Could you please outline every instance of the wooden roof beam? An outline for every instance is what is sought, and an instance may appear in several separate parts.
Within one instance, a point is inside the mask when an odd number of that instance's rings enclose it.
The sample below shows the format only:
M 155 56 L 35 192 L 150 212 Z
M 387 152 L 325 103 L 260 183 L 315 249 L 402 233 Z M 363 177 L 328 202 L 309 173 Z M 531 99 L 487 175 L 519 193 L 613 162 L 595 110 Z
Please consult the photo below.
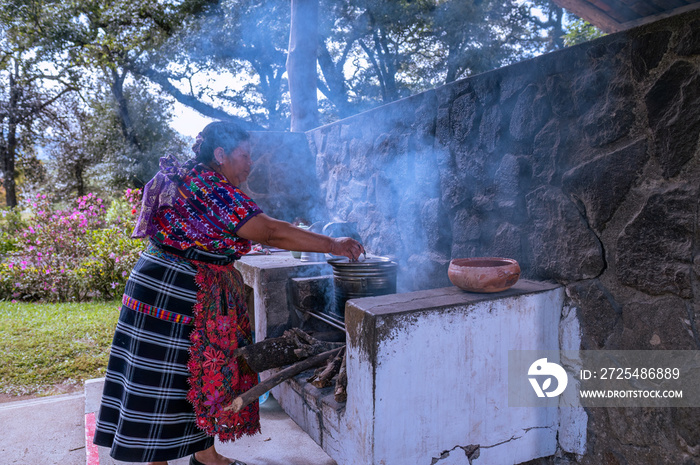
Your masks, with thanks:
M 607 13 L 589 2 L 584 0 L 551 0 L 556 4 L 573 14 L 591 23 L 606 33 L 610 33 L 625 30 L 655 21 L 675 15 L 698 9 L 700 9 L 700 1 L 695 0 L 695 3 L 674 8 L 664 12 L 621 23 L 613 18 Z
M 675 15 L 680 14 L 694 10 L 700 9 L 700 2 L 692 4 L 683 6 L 651 16 L 646 17 L 624 23 L 620 25 L 620 30 L 625 30 L 655 21 L 669 17 Z M 556 2 L 558 0 L 552 0 Z
M 612 18 L 605 12 L 591 4 L 580 0 L 551 0 L 556 4 L 573 14 L 591 23 L 606 33 L 616 32 L 621 30 L 621 24 Z

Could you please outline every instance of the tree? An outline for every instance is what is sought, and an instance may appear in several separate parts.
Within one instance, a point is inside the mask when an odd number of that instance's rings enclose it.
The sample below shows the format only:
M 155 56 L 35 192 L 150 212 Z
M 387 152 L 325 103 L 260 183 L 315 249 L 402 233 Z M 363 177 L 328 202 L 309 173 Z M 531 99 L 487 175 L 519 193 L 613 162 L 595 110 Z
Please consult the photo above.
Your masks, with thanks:
M 157 83 L 180 102 L 191 107 L 205 115 L 220 119 L 233 119 L 250 129 L 285 130 L 289 128 L 289 101 L 286 74 L 287 47 L 289 39 L 290 11 L 289 0 L 224 0 L 202 15 L 189 17 L 180 30 L 165 45 L 160 51 L 161 62 L 140 65 L 137 72 Z M 199 106 L 208 102 L 219 102 L 228 109 L 226 114 L 213 115 L 202 111 Z M 207 79 L 207 74 L 219 74 L 214 83 Z M 186 88 L 187 92 L 180 91 L 176 84 Z
M 563 39 L 565 46 L 571 46 L 601 37 L 605 35 L 605 33 L 596 27 L 586 21 L 580 19 L 576 19 L 571 22 L 567 28 L 566 33 L 563 37 Z
M 324 16 L 320 26 L 319 63 L 321 72 L 319 89 L 338 111 L 338 116 L 342 117 L 361 111 L 377 104 L 392 101 L 411 94 L 414 81 L 401 79 L 417 70 L 428 71 L 424 76 L 429 79 L 429 66 L 423 69 L 421 65 L 431 61 L 433 48 L 431 43 L 430 26 L 430 14 L 434 8 L 431 1 L 390 0 L 349 2 L 344 0 L 327 0 L 322 9 L 333 12 Z
M 521 59 L 528 56 L 533 44 L 537 43 L 537 36 L 531 25 L 532 18 L 526 5 L 510 0 L 485 0 L 481 1 L 456 1 L 444 2 L 436 9 L 434 17 L 434 33 L 443 51 L 436 67 L 444 71 L 444 82 L 448 83 L 458 79 L 490 70 Z
M 55 153 L 66 157 L 65 170 L 73 159 L 73 188 L 79 192 L 86 188 L 84 167 L 96 163 L 121 169 L 125 177 L 110 180 L 115 183 L 143 183 L 155 166 L 157 151 L 163 153 L 162 120 L 154 123 L 160 130 L 143 131 L 150 126 L 138 109 L 150 98 L 162 100 L 155 89 L 211 118 L 236 120 L 249 129 L 285 130 L 289 127 L 290 103 L 286 73 L 290 32 L 290 5 L 288 0 L 151 0 L 140 2 L 93 0 L 58 1 L 54 0 L 0 0 L 6 8 L 0 22 L 22 48 L 9 49 L 20 66 L 13 69 L 3 60 L 5 109 L 16 108 L 20 93 L 13 94 L 10 76 L 18 83 L 21 76 L 34 76 L 27 70 L 43 61 L 53 63 L 55 86 L 36 86 L 42 96 L 63 98 L 54 91 L 80 89 L 82 105 L 91 101 L 99 111 L 80 114 L 63 107 L 76 121 L 62 121 L 58 105 L 51 117 L 23 118 L 24 126 L 3 112 L 8 143 L 11 127 L 27 128 L 27 134 L 41 133 L 32 127 L 54 128 L 56 136 L 65 129 L 73 144 L 54 145 Z M 318 88 L 326 98 L 320 102 L 327 122 L 463 77 L 482 72 L 559 45 L 562 11 L 544 0 L 534 0 L 543 12 L 536 18 L 522 2 L 510 0 L 323 0 L 318 53 Z M 87 123 L 89 134 L 102 134 L 95 139 L 106 145 L 78 147 Z M 2 148 L 6 172 L 13 172 L 10 142 Z M 53 106 L 50 97 L 43 109 Z M 48 82 L 46 72 L 40 82 Z M 29 88 L 25 78 L 21 88 Z M 104 159 L 91 159 L 97 153 Z
M 90 111 L 84 117 L 79 130 L 81 135 L 79 147 L 73 159 L 77 161 L 86 160 L 84 175 L 97 186 L 108 186 L 114 189 L 122 190 L 128 187 L 143 187 L 158 170 L 160 158 L 171 153 L 182 160 L 190 157 L 188 142 L 169 126 L 171 115 L 171 103 L 148 87 L 147 83 L 137 81 L 125 87 L 124 92 L 129 114 L 133 115 L 134 135 L 140 142 L 140 149 L 136 151 L 120 129 L 118 105 L 106 91 L 89 102 Z M 66 160 L 65 153 L 56 158 L 62 161 Z M 72 165 L 63 163 L 65 169 Z
M 2 139 L 0 143 L 0 158 L 2 162 L 3 183 L 6 205 L 12 207 L 17 206 L 16 179 L 16 160 L 19 147 L 18 138 L 22 123 L 26 125 L 31 124 L 30 118 L 31 114 L 27 109 L 23 98 L 28 84 L 23 83 L 23 70 L 17 57 L 9 49 L 0 65 L 5 65 L 0 68 L 3 94 L 1 104 L 0 121 L 2 133 Z
M 54 42 L 69 42 L 77 61 L 101 71 L 111 84 L 125 138 L 138 150 L 138 145 L 123 94 L 123 85 L 131 78 L 146 78 L 180 102 L 211 118 L 236 120 L 250 129 L 285 129 L 289 127 L 289 99 L 285 77 L 290 19 L 289 0 L 206 0 L 142 2 L 107 2 L 103 0 L 75 0 L 54 15 L 62 26 L 44 24 L 44 30 L 54 30 Z M 544 0 L 534 0 L 550 15 L 547 21 L 531 15 L 528 6 L 514 0 L 323 0 L 318 57 L 319 69 L 318 88 L 326 98 L 322 105 L 331 118 L 347 116 L 375 105 L 392 101 L 443 83 L 500 66 L 526 56 L 532 48 L 545 49 L 542 28 L 557 29 L 562 12 Z M 215 83 L 206 78 L 211 74 L 221 76 Z
M 168 0 L 137 2 L 94 0 L 76 0 L 71 2 L 54 4 L 56 11 L 40 25 L 46 41 L 57 49 L 64 47 L 76 62 L 90 70 L 100 72 L 108 81 L 119 110 L 120 122 L 125 137 L 137 149 L 140 143 L 135 137 L 123 93 L 123 85 L 131 78 L 147 78 L 178 101 L 209 117 L 236 121 L 249 129 L 262 129 L 261 121 L 273 129 L 287 124 L 286 84 L 283 78 L 289 27 L 289 6 L 286 0 L 190 0 L 186 1 Z M 230 85 L 212 86 L 198 78 L 208 72 L 232 75 Z
M 471 75 L 487 71 L 561 46 L 561 40 L 555 41 L 550 38 L 560 36 L 562 10 L 547 0 L 537 0 L 537 5 L 511 0 L 360 0 L 351 2 L 346 0 L 325 0 L 322 9 L 331 13 L 322 17 L 320 29 L 319 62 L 320 73 L 319 88 L 335 110 L 335 116 L 344 117 L 378 104 L 388 102 Z M 535 16 L 531 7 L 538 5 L 543 13 Z M 544 13 L 549 14 L 547 22 L 541 18 Z
M 101 154 L 97 151 L 90 148 L 96 134 L 90 130 L 90 115 L 84 102 L 75 96 L 63 100 L 60 110 L 60 115 L 55 118 L 51 127 L 45 134 L 43 141 L 51 169 L 52 177 L 51 188 L 53 192 L 53 198 L 62 198 L 81 197 L 85 195 L 91 190 L 87 171 L 101 160 Z
M 32 155 L 37 136 L 34 127 L 42 118 L 49 114 L 52 106 L 63 96 L 77 89 L 77 78 L 71 66 L 58 60 L 49 62 L 44 50 L 37 46 L 36 39 L 31 26 L 39 13 L 24 3 L 3 2 L 0 6 L 0 116 L 0 156 L 6 204 L 11 207 L 17 206 L 17 158 L 22 152 Z
M 54 126 L 45 139 L 52 174 L 51 191 L 68 198 L 106 189 L 105 193 L 109 198 L 114 191 L 120 191 L 129 187 L 141 187 L 157 172 L 160 158 L 171 153 L 182 160 L 189 158 L 189 144 L 169 126 L 171 103 L 155 93 L 147 90 L 143 83 L 135 83 L 124 88 L 129 114 L 134 115 L 135 136 L 141 143 L 141 148 L 136 152 L 126 139 L 120 127 L 117 105 L 107 89 L 86 102 L 77 99 L 67 100 L 63 106 L 63 119 Z
M 564 10 L 550 0 L 533 0 L 533 6 L 538 10 L 540 14 L 530 14 L 532 24 L 535 28 L 534 32 L 543 31 L 547 33 L 539 38 L 541 46 L 539 52 L 547 52 L 562 48 L 566 45 L 564 41 L 565 30 L 564 25 L 566 14 Z
M 135 2 L 109 2 L 102 0 L 76 0 L 72 2 L 53 2 L 45 0 L 52 13 L 50 17 L 37 18 L 38 30 L 36 42 L 52 54 L 80 68 L 89 85 L 82 88 L 82 101 L 91 104 L 92 110 L 73 102 L 63 107 L 73 121 L 57 121 L 52 153 L 54 164 L 68 182 L 62 187 L 67 191 L 83 192 L 92 165 L 99 165 L 102 181 L 114 187 L 141 186 L 157 171 L 159 157 L 171 150 L 182 152 L 184 143 L 167 124 L 170 113 L 168 106 L 153 86 L 139 71 L 146 69 L 144 63 L 154 66 L 164 60 L 158 51 L 178 29 L 187 17 L 205 12 L 215 1 L 209 0 Z
M 289 49 L 286 64 L 291 104 L 291 132 L 301 132 L 317 127 L 318 120 L 316 70 L 317 54 L 318 5 L 319 0 L 291 0 L 292 9 L 290 30 Z
M 73 63 L 81 65 L 87 74 L 101 73 L 101 83 L 108 83 L 118 116 L 117 120 L 124 139 L 133 151 L 141 151 L 144 143 L 139 140 L 124 89 L 132 72 L 131 63 L 147 59 L 173 33 L 179 20 L 193 11 L 200 11 L 208 1 L 172 2 L 109 2 L 101 0 L 77 0 L 72 2 L 52 4 L 53 17 L 40 19 L 42 45 L 53 51 L 55 56 L 66 53 Z
M 108 2 L 101 0 L 78 0 L 71 2 L 40 0 L 27 4 L 19 0 L 3 0 L 4 12 L 0 17 L 0 25 L 4 28 L 3 45 L 7 45 L 0 74 L 7 84 L 2 89 L 5 93 L 0 119 L 5 128 L 5 143 L 0 145 L 9 205 L 15 205 L 16 154 L 21 151 L 17 141 L 27 140 L 27 150 L 40 141 L 21 136 L 22 131 L 32 135 L 32 127 L 39 120 L 46 129 L 54 165 L 62 175 L 64 191 L 85 192 L 90 165 L 101 163 L 100 169 L 113 168 L 120 174 L 102 177 L 113 185 L 142 185 L 156 171 L 158 158 L 170 150 L 184 153 L 183 144 L 167 126 L 168 111 L 165 103 L 146 78 L 159 85 L 174 97 L 210 116 L 247 122 L 207 102 L 202 97 L 206 90 L 187 95 L 172 84 L 172 56 L 168 44 L 178 44 L 176 33 L 191 24 L 207 24 L 215 19 L 206 13 L 218 3 L 212 0 L 140 2 Z M 192 63 L 218 69 L 244 57 L 259 70 L 262 85 L 273 98 L 262 101 L 269 111 L 268 120 L 286 120 L 284 98 L 285 86 L 280 84 L 284 70 L 284 51 L 271 48 L 272 53 L 259 53 L 258 42 L 269 46 L 270 40 L 254 39 L 238 50 L 223 48 L 220 54 L 212 56 L 202 55 L 199 62 L 185 60 L 185 68 Z M 31 85 L 52 78 L 45 73 L 32 72 L 38 63 L 64 64 L 69 74 L 54 73 L 55 82 L 74 80 L 70 91 L 80 89 L 82 101 L 95 104 L 96 112 L 88 112 L 73 101 L 40 118 L 36 110 L 47 110 L 49 104 L 57 103 L 61 94 L 59 85 L 46 103 L 34 97 L 38 92 L 29 92 Z M 228 95 L 219 92 L 213 95 L 226 102 Z M 238 68 L 249 74 L 251 67 L 238 64 Z M 105 84 L 109 90 L 110 102 L 104 100 Z M 263 11 L 253 2 L 248 2 L 251 10 Z M 280 16 L 276 12 L 265 11 L 268 17 Z M 262 127 L 251 123 L 248 128 L 255 129 Z M 74 84 L 83 77 L 82 85 Z

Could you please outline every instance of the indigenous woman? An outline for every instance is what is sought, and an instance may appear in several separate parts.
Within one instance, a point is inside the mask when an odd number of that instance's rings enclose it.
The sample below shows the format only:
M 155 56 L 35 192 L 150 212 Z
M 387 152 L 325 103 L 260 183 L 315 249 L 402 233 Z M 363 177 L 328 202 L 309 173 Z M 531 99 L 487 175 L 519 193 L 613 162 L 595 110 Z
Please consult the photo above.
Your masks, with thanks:
M 132 236 L 149 238 L 148 244 L 134 268 L 126 285 L 121 311 L 112 346 L 94 440 L 95 444 L 110 448 L 110 455 L 120 461 L 167 465 L 167 461 L 190 455 L 190 465 L 246 465 L 242 462 L 222 457 L 214 448 L 214 437 L 227 442 L 260 432 L 259 409 L 257 401 L 236 414 L 223 410 L 236 396 L 257 384 L 257 375 L 243 361 L 230 356 L 232 351 L 252 342 L 241 277 L 233 262 L 251 250 L 251 241 L 289 250 L 330 253 L 356 259 L 364 250 L 360 243 L 350 238 L 333 238 L 313 233 L 267 216 L 239 187 L 247 178 L 251 169 L 249 135 L 233 123 L 215 122 L 205 127 L 193 148 L 196 157 L 181 166 L 173 157 L 162 157 L 159 173 L 145 186 L 141 212 Z

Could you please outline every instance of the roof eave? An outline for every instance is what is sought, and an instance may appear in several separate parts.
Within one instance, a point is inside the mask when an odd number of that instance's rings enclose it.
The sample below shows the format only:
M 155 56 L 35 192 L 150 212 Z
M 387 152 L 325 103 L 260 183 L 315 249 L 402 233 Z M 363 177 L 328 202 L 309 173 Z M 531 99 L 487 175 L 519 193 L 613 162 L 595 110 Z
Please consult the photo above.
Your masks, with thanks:
M 555 3 L 569 12 L 587 21 L 607 33 L 618 32 L 675 15 L 698 9 L 700 8 L 700 2 L 675 8 L 664 12 L 649 16 L 641 17 L 637 19 L 623 23 L 618 22 L 604 11 L 590 3 L 580 0 L 551 0 Z

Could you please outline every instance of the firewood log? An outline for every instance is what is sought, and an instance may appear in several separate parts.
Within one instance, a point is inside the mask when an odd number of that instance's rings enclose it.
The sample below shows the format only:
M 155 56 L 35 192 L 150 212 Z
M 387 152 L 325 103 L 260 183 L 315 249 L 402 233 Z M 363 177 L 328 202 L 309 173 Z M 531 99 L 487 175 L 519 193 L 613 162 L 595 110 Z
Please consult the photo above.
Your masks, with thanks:
M 327 351 L 308 358 L 288 367 L 284 369 L 235 398 L 231 404 L 223 409 L 227 411 L 232 410 L 235 414 L 243 408 L 256 400 L 263 394 L 282 382 L 304 371 L 324 363 L 330 358 L 335 357 L 345 346 Z
M 337 356 L 329 360 L 325 367 L 319 368 L 307 381 L 319 389 L 327 387 L 331 385 L 333 379 L 339 371 L 345 354 L 344 348 Z
M 341 343 L 319 341 L 298 328 L 293 328 L 286 331 L 282 337 L 268 339 L 237 349 L 233 353 L 233 357 L 242 357 L 251 369 L 259 373 L 266 370 L 292 364 L 309 357 L 345 345 Z
M 347 373 L 346 364 L 347 352 L 344 352 L 341 365 L 336 381 L 334 396 L 336 402 L 346 402 L 347 398 Z

